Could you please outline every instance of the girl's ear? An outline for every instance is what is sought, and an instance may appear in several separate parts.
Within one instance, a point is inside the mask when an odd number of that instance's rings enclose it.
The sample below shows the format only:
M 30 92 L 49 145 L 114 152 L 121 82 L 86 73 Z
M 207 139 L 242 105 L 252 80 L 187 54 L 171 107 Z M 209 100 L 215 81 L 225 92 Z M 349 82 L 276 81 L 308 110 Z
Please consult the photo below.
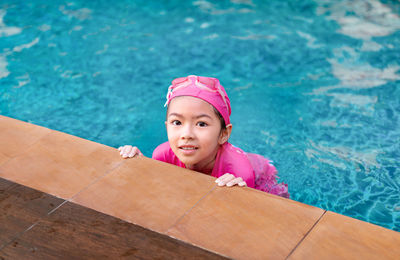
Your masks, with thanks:
M 221 145 L 228 141 L 229 138 L 231 134 L 232 130 L 232 124 L 228 124 L 225 129 L 222 130 L 219 138 L 218 143 Z

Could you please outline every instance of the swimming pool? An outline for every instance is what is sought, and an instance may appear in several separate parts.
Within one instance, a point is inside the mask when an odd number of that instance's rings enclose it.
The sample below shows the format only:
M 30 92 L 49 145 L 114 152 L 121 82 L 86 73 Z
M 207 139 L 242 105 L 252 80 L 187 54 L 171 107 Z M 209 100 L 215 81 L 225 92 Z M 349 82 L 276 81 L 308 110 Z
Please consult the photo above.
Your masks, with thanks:
M 400 231 L 400 69 L 400 5 L 399 1 L 379 0 L 254 1 L 248 0 L 214 1 L 131 1 L 126 0 L 106 1 L 85 1 L 3 0 L 0 4 L 0 114 L 41 125 L 115 147 L 126 143 L 136 144 L 148 157 L 157 145 L 167 139 L 164 127 L 166 89 L 173 78 L 193 74 L 218 77 L 228 92 L 232 103 L 232 120 L 234 127 L 231 142 L 247 151 L 265 155 L 274 161 L 282 181 L 288 183 L 292 199 Z

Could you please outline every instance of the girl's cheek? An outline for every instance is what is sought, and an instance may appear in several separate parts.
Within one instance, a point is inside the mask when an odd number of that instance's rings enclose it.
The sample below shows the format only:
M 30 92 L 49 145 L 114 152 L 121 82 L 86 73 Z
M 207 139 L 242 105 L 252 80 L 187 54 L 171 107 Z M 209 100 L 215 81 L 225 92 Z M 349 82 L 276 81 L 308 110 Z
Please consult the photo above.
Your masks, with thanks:
M 179 129 L 174 127 L 171 127 L 167 129 L 167 132 L 168 138 L 172 138 L 178 136 L 179 134 Z

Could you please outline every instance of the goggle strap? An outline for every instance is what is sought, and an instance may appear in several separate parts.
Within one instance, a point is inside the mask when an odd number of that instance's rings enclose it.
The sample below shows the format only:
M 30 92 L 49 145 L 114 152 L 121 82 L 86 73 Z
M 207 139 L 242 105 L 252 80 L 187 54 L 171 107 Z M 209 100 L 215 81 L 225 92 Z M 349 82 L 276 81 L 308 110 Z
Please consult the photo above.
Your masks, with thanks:
M 170 97 L 172 93 L 172 89 L 173 85 L 171 85 L 168 89 L 168 91 L 166 97 L 166 104 L 165 102 L 164 106 L 165 108 L 168 104 L 170 100 Z

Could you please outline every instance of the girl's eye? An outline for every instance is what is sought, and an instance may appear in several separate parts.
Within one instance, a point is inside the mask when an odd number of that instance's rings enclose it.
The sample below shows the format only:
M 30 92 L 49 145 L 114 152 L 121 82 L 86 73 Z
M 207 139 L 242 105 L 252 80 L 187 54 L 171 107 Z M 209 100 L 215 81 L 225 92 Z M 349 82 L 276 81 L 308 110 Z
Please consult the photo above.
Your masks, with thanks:
M 174 120 L 170 123 L 173 125 L 181 125 L 181 122 L 178 120 Z
M 201 127 L 206 127 L 207 125 L 207 123 L 203 122 L 198 122 L 197 125 Z

